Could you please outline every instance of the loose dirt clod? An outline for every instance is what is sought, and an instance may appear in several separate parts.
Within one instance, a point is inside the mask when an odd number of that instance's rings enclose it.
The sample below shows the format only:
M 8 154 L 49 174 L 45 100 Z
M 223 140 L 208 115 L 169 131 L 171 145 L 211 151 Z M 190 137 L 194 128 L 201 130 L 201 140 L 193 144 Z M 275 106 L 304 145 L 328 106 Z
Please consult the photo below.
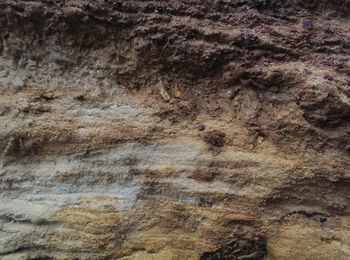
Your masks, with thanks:
M 225 143 L 225 133 L 222 132 L 218 130 L 213 130 L 206 133 L 205 133 L 204 137 L 204 141 L 212 146 L 217 147 L 223 147 Z

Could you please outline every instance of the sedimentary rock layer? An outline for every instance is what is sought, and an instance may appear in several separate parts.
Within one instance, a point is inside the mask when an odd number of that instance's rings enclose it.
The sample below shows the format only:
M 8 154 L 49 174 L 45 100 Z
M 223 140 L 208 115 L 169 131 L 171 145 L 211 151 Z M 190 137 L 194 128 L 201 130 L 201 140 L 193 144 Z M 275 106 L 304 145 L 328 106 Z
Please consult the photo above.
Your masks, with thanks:
M 350 259 L 350 220 L 349 216 L 350 182 L 350 36 L 350 1 L 237 1 L 169 0 L 153 1 L 3 0 L 0 4 L 0 147 L 1 158 L 0 179 L 0 259 L 265 259 Z

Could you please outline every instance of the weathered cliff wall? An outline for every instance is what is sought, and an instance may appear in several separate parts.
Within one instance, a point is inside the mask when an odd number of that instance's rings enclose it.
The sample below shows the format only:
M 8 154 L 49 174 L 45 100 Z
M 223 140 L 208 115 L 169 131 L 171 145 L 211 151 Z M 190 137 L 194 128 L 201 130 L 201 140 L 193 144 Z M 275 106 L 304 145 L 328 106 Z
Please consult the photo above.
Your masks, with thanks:
M 39 1 L 1 0 L 0 8 L 0 179 L 0 259 L 265 259 L 350 259 L 350 253 L 350 169 L 350 4 L 349 0 L 333 1 L 270 1 L 226 0 L 214 1 L 192 0 L 133 1 L 43 0 Z

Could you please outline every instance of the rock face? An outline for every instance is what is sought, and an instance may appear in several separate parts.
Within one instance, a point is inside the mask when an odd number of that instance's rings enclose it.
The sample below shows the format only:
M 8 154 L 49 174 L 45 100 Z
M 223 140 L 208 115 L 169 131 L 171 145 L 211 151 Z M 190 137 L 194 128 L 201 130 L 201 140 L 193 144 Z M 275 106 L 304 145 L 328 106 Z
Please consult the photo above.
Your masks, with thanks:
M 190 0 L 35 0 L 2 0 L 0 4 L 0 145 L 1 157 L 0 180 L 0 259 L 163 259 L 350 259 L 350 15 L 349 0 L 335 1 Z

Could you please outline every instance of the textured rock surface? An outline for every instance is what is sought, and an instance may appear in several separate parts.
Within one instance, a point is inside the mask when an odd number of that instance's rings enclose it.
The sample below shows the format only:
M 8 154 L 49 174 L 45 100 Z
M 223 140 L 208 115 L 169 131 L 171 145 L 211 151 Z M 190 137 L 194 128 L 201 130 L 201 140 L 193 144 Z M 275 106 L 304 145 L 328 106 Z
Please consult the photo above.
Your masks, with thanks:
M 305 1 L 193 0 L 131 1 L 45 0 L 38 1 L 4 0 L 0 3 L 0 143 L 1 157 L 0 180 L 0 259 L 264 259 L 350 259 L 350 220 L 349 215 L 350 185 L 350 36 L 350 1 Z

